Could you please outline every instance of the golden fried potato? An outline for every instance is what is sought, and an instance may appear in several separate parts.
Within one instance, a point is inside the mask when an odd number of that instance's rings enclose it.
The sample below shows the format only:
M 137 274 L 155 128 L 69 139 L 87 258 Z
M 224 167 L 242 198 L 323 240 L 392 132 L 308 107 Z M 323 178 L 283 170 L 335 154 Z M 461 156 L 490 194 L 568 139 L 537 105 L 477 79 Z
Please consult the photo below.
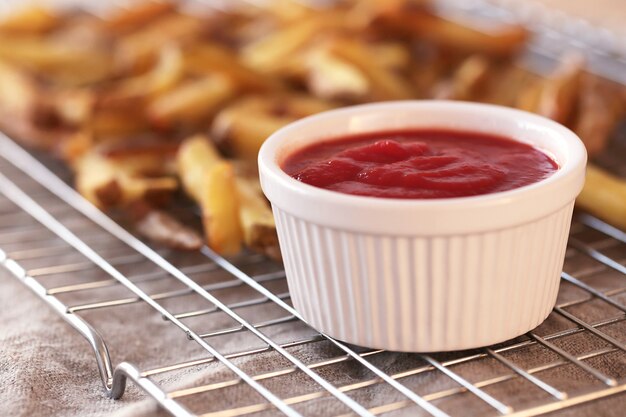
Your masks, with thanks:
M 533 88 L 528 88 L 528 86 L 533 86 L 538 83 L 537 76 L 522 68 L 515 65 L 507 65 L 496 73 L 489 74 L 490 78 L 487 83 L 486 90 L 485 102 L 512 107 L 516 107 L 520 103 L 519 107 L 528 106 L 535 106 L 537 105 L 525 104 L 523 100 L 536 101 L 532 96 L 533 92 Z M 530 95 L 523 99 L 521 98 L 527 94 L 530 89 Z
M 183 250 L 197 250 L 201 248 L 204 242 L 201 236 L 193 229 L 184 225 L 170 214 L 162 210 L 156 208 L 142 201 L 138 201 L 131 204 L 128 209 L 132 221 L 138 233 L 154 242 L 162 244 L 168 247 Z
M 327 49 L 335 56 L 344 60 L 360 70 L 368 78 L 370 85 L 370 91 L 369 95 L 372 100 L 386 100 L 409 99 L 414 95 L 412 87 L 406 80 L 395 72 L 384 66 L 377 58 L 375 49 L 371 49 L 364 43 L 355 39 L 344 37 L 335 37 L 328 40 Z
M 141 1 L 135 3 L 128 7 L 116 11 L 110 16 L 105 19 L 104 24 L 105 28 L 116 33 L 122 33 L 128 31 L 134 31 L 143 26 L 159 18 L 175 12 L 177 6 L 175 2 L 165 1 Z
M 150 124 L 144 113 L 143 103 L 139 102 L 130 102 L 115 108 L 102 108 L 96 107 L 90 120 L 89 126 L 95 138 L 99 141 L 108 137 L 118 137 L 123 136 L 127 137 L 144 132 L 150 128 Z
M 292 121 L 293 118 L 272 116 L 271 114 L 250 112 L 245 109 L 239 108 L 229 108 L 220 113 L 216 118 L 211 131 L 215 138 L 220 141 L 220 145 L 228 149 L 233 155 L 246 160 L 251 163 L 255 163 L 258 152 L 263 142 L 274 132 Z
M 415 93 L 415 98 L 420 98 L 424 99 L 428 98 L 432 98 L 433 89 L 435 85 L 440 82 L 443 76 L 446 72 L 446 64 L 443 59 L 440 58 L 439 54 L 432 51 L 433 53 L 423 58 L 419 65 L 409 69 L 408 80 L 412 85 Z
M 106 88 L 100 99 L 101 106 L 117 107 L 122 102 L 130 100 L 142 100 L 146 101 L 173 88 L 184 75 L 184 60 L 181 50 L 175 45 L 169 44 L 163 46 L 159 52 L 159 56 L 158 60 L 152 69 L 143 74 L 123 79 L 115 85 Z
M 236 182 L 239 195 L 240 209 L 240 219 L 243 231 L 244 242 L 246 246 L 252 249 L 265 254 L 275 259 L 280 259 L 280 252 L 278 244 L 278 238 L 274 218 L 271 210 L 265 198 L 259 188 L 257 178 L 249 178 L 237 177 Z
M 233 166 L 228 162 L 223 160 L 215 148 L 205 136 L 198 135 L 187 139 L 182 143 L 177 155 L 178 172 L 185 190 L 200 206 L 205 234 L 209 247 L 221 254 L 235 254 L 240 250 L 243 237 L 239 216 L 239 203 Z
M 291 0 L 276 0 L 268 2 L 259 2 L 258 5 L 260 8 L 259 13 L 269 14 L 270 17 L 282 23 L 287 23 L 300 20 L 309 16 L 310 16 L 316 12 L 314 8 L 304 2 Z
M 225 102 L 236 94 L 235 86 L 231 80 L 221 75 L 214 75 L 188 81 L 157 97 L 148 104 L 146 111 L 148 119 L 155 125 L 161 127 L 169 127 L 184 124 L 192 124 L 200 122 L 212 116 L 219 108 Z
M 177 13 L 167 13 L 158 18 L 151 21 L 139 30 L 133 32 L 122 37 L 116 45 L 115 60 L 117 68 L 124 70 L 145 70 L 156 58 L 164 45 L 173 44 L 184 45 L 199 37 L 203 30 L 203 23 L 201 19 L 188 15 Z
M 588 163 L 585 184 L 581 193 L 576 200 L 576 205 L 581 208 L 588 211 L 593 214 L 622 229 L 626 229 L 626 181 L 610 174 L 604 170 Z
M 165 176 L 173 176 L 177 174 L 176 161 L 176 155 L 179 147 L 179 143 L 170 139 L 166 136 L 155 136 L 148 135 L 140 137 L 134 137 L 132 141 L 127 137 L 112 138 L 108 141 L 102 142 L 98 144 L 98 148 L 99 152 L 112 162 L 128 167 L 135 173 L 152 177 Z
M 9 63 L 0 58 L 0 108 L 4 114 L 8 116 L 5 119 L 17 117 L 28 118 L 41 94 L 35 81 L 16 66 Z
M 221 161 L 207 171 L 207 189 L 203 201 L 203 222 L 209 246 L 217 252 L 226 255 L 234 255 L 240 251 L 243 234 L 239 214 L 239 199 L 236 187 L 234 171 L 232 165 L 225 161 Z
M 540 80 L 533 83 L 528 84 L 523 88 L 522 88 L 517 97 L 515 102 L 515 106 L 519 109 L 524 110 L 530 112 L 538 112 L 539 105 L 543 92 L 543 85 L 546 80 Z
M 53 105 L 54 110 L 59 117 L 66 124 L 74 126 L 82 126 L 89 122 L 93 111 L 95 100 L 95 96 L 92 91 L 85 89 L 62 89 L 52 93 Z
M 570 119 L 574 110 L 575 110 L 584 68 L 584 57 L 577 54 L 565 56 L 560 65 L 551 76 L 544 81 L 541 90 L 538 100 L 536 112 L 563 124 L 566 124 Z
M 620 108 L 620 100 L 615 92 L 614 87 L 602 82 L 594 77 L 588 77 L 583 81 L 579 96 L 579 103 L 577 113 L 577 119 L 573 125 L 573 129 L 585 144 L 588 154 L 592 157 L 602 152 L 606 147 L 611 134 L 619 120 Z
M 177 163 L 177 171 L 185 191 L 189 196 L 198 202 L 202 201 L 206 179 L 206 172 L 208 169 L 222 160 L 221 155 L 205 135 L 196 135 L 184 140 L 179 149 L 176 157 Z
M 495 24 L 492 28 L 481 26 L 480 29 L 471 27 L 471 22 L 458 23 L 433 14 L 429 10 L 409 8 L 391 16 L 385 16 L 384 24 L 393 30 L 410 34 L 421 39 L 428 40 L 446 49 L 460 53 L 478 53 L 490 56 L 508 56 L 521 50 L 525 45 L 529 35 L 528 31 L 521 25 L 515 25 Z
M 285 27 L 244 47 L 241 54 L 241 59 L 245 64 L 262 72 L 270 72 L 282 67 L 292 57 L 300 53 L 319 35 L 334 28 L 339 28 L 345 23 L 339 14 L 320 13 L 305 18 L 296 20 Z
M 359 101 L 366 98 L 370 90 L 370 82 L 362 71 L 352 64 L 343 59 L 333 56 L 329 51 L 322 49 L 314 50 L 307 54 L 306 64 L 308 72 L 307 77 L 308 88 L 314 95 L 321 98 L 334 100 Z
M 403 71 L 408 69 L 411 64 L 411 53 L 404 43 L 387 41 L 385 42 L 377 42 L 368 44 L 367 47 L 371 51 L 372 55 L 376 56 L 376 60 L 379 64 L 382 67 L 392 71 Z
M 69 166 L 73 166 L 76 161 L 84 154 L 88 152 L 95 145 L 93 134 L 86 129 L 82 129 L 73 133 L 69 136 L 59 145 L 58 152 L 59 157 L 63 159 Z
M 360 22 L 364 25 L 372 24 L 377 18 L 384 17 L 395 16 L 409 9 L 422 8 L 426 3 L 430 3 L 430 0 L 361 0 L 354 2 L 349 11 L 347 18 L 353 20 Z
M 271 97 L 259 96 L 252 96 L 241 100 L 221 111 L 216 117 L 211 130 L 214 140 L 237 157 L 249 162 L 255 164 L 260 147 L 267 137 L 281 127 L 293 121 L 303 117 L 333 108 L 334 104 L 330 102 L 310 97 L 294 95 L 284 95 Z
M 140 234 L 155 242 L 162 244 L 170 248 L 189 251 L 201 249 L 203 243 L 203 239 L 195 230 L 185 226 L 163 210 L 152 210 L 134 224 Z
M 47 32 L 61 24 L 61 19 L 59 15 L 39 5 L 32 4 L 4 18 L 0 23 L 0 33 L 4 32 L 22 34 L 39 34 Z
M 75 184 L 78 191 L 86 198 L 95 205 L 102 208 L 124 206 L 138 200 L 161 201 L 177 189 L 178 183 L 174 177 L 152 177 L 142 176 L 141 167 L 133 164 L 128 160 L 123 163 L 104 156 L 97 149 L 93 149 L 83 154 L 74 161 L 73 167 L 75 174 Z
M 0 58 L 20 66 L 39 73 L 42 77 L 64 85 L 80 85 L 101 80 L 110 74 L 112 68 L 110 57 L 105 51 L 77 46 L 73 46 L 43 38 L 32 36 L 17 36 L 0 34 Z
M 243 64 L 235 53 L 227 48 L 214 43 L 194 44 L 185 49 L 185 69 L 192 74 L 205 76 L 217 73 L 226 77 L 243 90 L 264 91 L 280 88 L 280 84 L 274 78 L 263 75 Z
M 73 134 L 74 128 L 63 124 L 54 107 L 55 102 L 39 83 L 18 67 L 0 59 L 0 115 L 0 129 L 29 145 L 42 150 L 56 152 L 59 144 Z
M 473 55 L 464 60 L 453 76 L 451 80 L 447 80 L 437 86 L 434 97 L 438 99 L 471 100 L 477 100 L 489 75 L 490 64 L 484 57 L 477 55 Z

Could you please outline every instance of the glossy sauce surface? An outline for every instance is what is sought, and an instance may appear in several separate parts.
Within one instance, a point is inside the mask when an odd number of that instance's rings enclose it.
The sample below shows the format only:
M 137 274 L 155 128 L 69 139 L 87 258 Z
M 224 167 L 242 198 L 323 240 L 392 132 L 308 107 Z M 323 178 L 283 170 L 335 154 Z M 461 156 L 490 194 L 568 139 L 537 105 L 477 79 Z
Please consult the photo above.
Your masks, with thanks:
M 421 199 L 465 197 L 509 190 L 537 182 L 548 177 L 558 169 L 557 165 L 548 155 L 533 147 L 507 138 L 472 132 L 445 130 L 403 130 L 399 131 L 383 131 L 353 136 L 340 137 L 319 142 L 299 150 L 287 157 L 281 165 L 284 171 L 297 180 L 324 189 L 350 194 L 386 198 Z

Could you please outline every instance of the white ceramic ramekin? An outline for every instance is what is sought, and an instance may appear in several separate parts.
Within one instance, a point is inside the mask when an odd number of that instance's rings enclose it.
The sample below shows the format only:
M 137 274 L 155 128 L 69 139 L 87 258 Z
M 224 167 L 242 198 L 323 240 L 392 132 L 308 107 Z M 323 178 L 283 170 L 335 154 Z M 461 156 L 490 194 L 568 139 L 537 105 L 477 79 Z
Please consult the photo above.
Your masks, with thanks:
M 522 334 L 535 327 L 547 317 L 556 300 L 574 202 L 583 185 L 586 154 L 584 146 L 574 133 L 553 121 L 529 113 L 497 106 L 458 102 L 434 101 L 404 101 L 357 106 L 326 112 L 303 119 L 279 130 L 266 141 L 258 155 L 262 188 L 273 208 L 290 291 L 295 308 L 312 326 L 335 338 L 358 345 L 401 351 L 444 351 L 472 348 L 500 342 Z M 499 134 L 535 146 L 554 158 L 561 168 L 546 180 L 510 191 L 463 198 L 424 200 L 405 200 L 355 196 L 321 189 L 297 181 L 286 174 L 280 166 L 285 157 L 294 151 L 315 141 L 366 132 L 418 127 L 451 129 Z

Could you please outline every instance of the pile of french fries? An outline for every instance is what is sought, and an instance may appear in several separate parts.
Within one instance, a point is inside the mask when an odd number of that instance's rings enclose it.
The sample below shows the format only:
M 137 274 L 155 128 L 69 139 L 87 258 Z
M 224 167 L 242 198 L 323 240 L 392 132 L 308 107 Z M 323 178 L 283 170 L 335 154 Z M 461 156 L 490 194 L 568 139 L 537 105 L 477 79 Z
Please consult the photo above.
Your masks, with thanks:
M 244 246 L 274 257 L 280 256 L 272 212 L 261 192 L 256 175 L 256 157 L 262 142 L 275 130 L 299 118 L 336 107 L 365 102 L 419 98 L 470 100 L 511 106 L 542 114 L 569 126 L 581 136 L 592 156 L 605 148 L 612 129 L 626 112 L 626 96 L 622 88 L 585 73 L 585 61 L 577 55 L 566 56 L 552 74 L 543 77 L 526 70 L 519 60 L 530 34 L 521 25 L 496 23 L 479 29 L 442 18 L 429 1 L 391 0 L 344 1 L 318 8 L 293 0 L 278 0 L 260 4 L 239 3 L 230 10 L 186 11 L 187 3 L 165 2 L 140 2 L 102 18 L 83 12 L 60 13 L 33 5 L 0 21 L 0 129 L 28 145 L 49 152 L 65 160 L 75 173 L 76 188 L 92 203 L 104 209 L 116 208 L 128 214 L 146 236 L 176 248 L 193 249 L 205 243 L 220 254 L 233 255 Z M 205 238 L 167 213 L 167 205 L 173 196 L 183 192 L 200 207 Z M 612 211 L 600 213 L 610 220 L 625 218 L 626 202 L 619 198 Z M 584 207 L 594 211 L 594 199 L 585 198 Z M 602 179 L 595 188 L 613 184 Z

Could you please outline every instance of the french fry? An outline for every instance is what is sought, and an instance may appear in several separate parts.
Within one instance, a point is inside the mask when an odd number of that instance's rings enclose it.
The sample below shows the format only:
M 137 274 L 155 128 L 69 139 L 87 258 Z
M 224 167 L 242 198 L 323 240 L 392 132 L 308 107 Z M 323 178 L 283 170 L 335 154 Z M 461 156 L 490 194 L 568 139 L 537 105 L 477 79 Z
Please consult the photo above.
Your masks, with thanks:
M 278 117 L 257 112 L 249 112 L 241 108 L 231 108 L 223 111 L 216 118 L 211 130 L 212 134 L 219 142 L 221 146 L 229 150 L 233 155 L 246 160 L 251 163 L 255 163 L 258 152 L 263 142 L 274 132 L 283 126 L 291 122 L 294 119 L 285 117 Z
M 129 209 L 129 213 L 137 231 L 146 238 L 171 248 L 186 250 L 197 250 L 203 245 L 203 239 L 195 230 L 186 226 L 168 213 L 158 209 L 142 201 L 138 201 L 130 204 Z
M 110 73 L 111 67 L 109 55 L 100 50 L 71 46 L 46 39 L 30 36 L 9 36 L 0 34 L 0 58 L 7 61 L 40 73 L 43 77 L 51 79 L 58 83 L 73 85 L 78 85 L 97 81 L 102 79 Z
M 528 38 L 528 31 L 520 25 L 497 25 L 493 27 L 476 29 L 470 26 L 471 22 L 457 23 L 435 15 L 424 9 L 409 8 L 390 16 L 384 17 L 384 25 L 394 31 L 399 31 L 410 34 L 419 38 L 429 40 L 447 49 L 465 53 L 476 53 L 493 56 L 508 56 L 517 52 L 525 45 Z
M 254 96 L 243 99 L 220 112 L 216 117 L 212 126 L 212 136 L 215 141 L 238 157 L 255 164 L 259 149 L 267 137 L 281 127 L 299 118 L 333 108 L 333 104 L 327 101 L 303 96 L 289 95 L 268 98 L 260 96 Z
M 41 34 L 49 31 L 60 25 L 61 21 L 60 16 L 38 5 L 30 5 L 8 16 L 0 22 L 0 33 L 5 32 L 9 33 L 28 34 Z
M 149 103 L 146 109 L 147 118 L 155 125 L 161 127 L 169 127 L 184 123 L 191 124 L 199 122 L 209 117 L 218 110 L 219 106 L 236 94 L 235 86 L 228 78 L 218 75 L 214 75 L 186 82 L 167 92 L 157 97 Z
M 115 55 L 116 67 L 125 70 L 141 70 L 147 68 L 158 55 L 163 45 L 175 43 L 181 45 L 187 44 L 195 39 L 202 33 L 203 25 L 201 20 L 192 16 L 175 13 L 168 13 L 154 20 L 139 30 L 123 36 L 117 44 Z
M 438 53 L 431 50 L 426 56 L 420 57 L 421 61 L 419 66 L 411 68 L 409 71 L 409 79 L 414 89 L 416 98 L 432 98 L 433 88 L 441 79 L 441 74 L 445 72 L 445 62 L 440 58 Z
M 79 158 L 90 150 L 94 145 L 94 139 L 93 134 L 86 129 L 82 129 L 67 137 L 60 145 L 58 151 L 59 156 L 70 166 L 74 165 Z
M 182 250 L 197 250 L 201 248 L 203 241 L 196 231 L 184 225 L 179 222 L 166 212 L 161 210 L 153 210 L 137 221 L 135 225 L 139 233 L 151 240 L 159 243 L 171 248 Z
M 307 95 L 290 93 L 292 94 L 278 94 L 270 99 L 264 98 L 266 103 L 260 102 L 257 104 L 263 107 L 269 106 L 271 112 L 278 115 L 284 115 L 299 118 L 314 114 L 334 108 L 338 106 L 336 102 L 326 100 Z
M 221 156 L 217 150 L 209 141 L 209 139 L 202 135 L 195 135 L 183 141 L 177 153 L 177 170 L 184 189 L 189 196 L 198 202 L 202 201 L 206 182 L 206 171 L 211 167 L 215 165 L 222 160 Z
M 239 195 L 240 209 L 240 218 L 243 231 L 244 242 L 246 246 L 252 249 L 265 254 L 275 259 L 280 259 L 280 251 L 278 245 L 278 240 L 274 218 L 271 210 L 267 202 L 258 187 L 258 180 L 255 178 L 249 178 L 237 177 L 236 183 Z
M 71 129 L 61 123 L 54 111 L 53 104 L 45 93 L 42 87 L 17 66 L 8 63 L 0 59 L 0 112 L 3 116 L 0 120 L 0 128 L 31 146 L 43 150 L 56 151 L 61 143 L 73 133 Z
M 91 120 L 92 112 L 94 107 L 95 99 L 93 92 L 86 89 L 61 89 L 61 90 L 51 93 L 52 103 L 55 112 L 64 123 L 73 126 L 82 126 Z
M 96 206 L 104 208 L 124 206 L 138 200 L 161 201 L 177 189 L 178 185 L 176 179 L 169 177 L 142 177 L 137 166 L 119 163 L 103 156 L 96 149 L 92 149 L 83 154 L 74 161 L 75 181 L 76 187 L 81 194 Z
M 270 2 L 264 2 L 258 5 L 262 8 L 261 12 L 269 13 L 273 18 L 283 23 L 287 23 L 303 19 L 313 14 L 316 11 L 311 7 L 300 1 L 288 0 L 275 0 Z
M 492 82 L 488 82 L 487 91 L 485 98 L 485 102 L 512 107 L 515 107 L 518 103 L 523 104 L 520 97 L 526 94 L 526 89 L 528 85 L 537 85 L 537 76 L 524 69 L 514 65 L 508 65 L 496 74 Z
M 368 49 L 371 51 L 372 55 L 376 56 L 376 60 L 379 65 L 389 70 L 395 71 L 396 70 L 403 70 L 407 69 L 411 63 L 411 56 L 410 51 L 406 48 L 404 44 L 397 42 L 377 42 L 368 45 Z
M 308 83 L 309 90 L 314 93 L 317 97 L 334 100 L 343 100 L 356 101 L 364 99 L 370 90 L 370 82 L 360 70 L 350 63 L 334 56 L 327 51 L 323 50 L 313 50 L 307 55 Z
M 8 125 L 4 127 L 33 146 L 50 151 L 63 157 L 66 140 L 74 140 L 84 128 L 91 116 L 92 104 L 92 96 L 89 91 L 81 90 L 59 90 L 34 86 L 34 96 L 27 102 L 8 103 L 3 100 L 2 92 L 9 96 L 14 92 L 24 88 L 28 88 L 28 84 L 22 84 L 19 78 L 13 79 L 0 68 L 0 79 L 12 83 L 4 89 L 0 80 L 0 111 L 14 116 L 5 119 Z M 16 96 L 26 100 L 28 96 L 24 90 Z
M 66 16 L 62 19 L 60 25 L 52 31 L 44 36 L 39 36 L 39 39 L 43 39 L 57 45 L 62 45 L 81 50 L 96 50 L 101 53 L 110 53 L 110 48 L 114 39 L 102 28 L 102 20 L 94 15 L 90 14 L 77 13 L 70 18 Z
M 565 125 L 569 121 L 576 106 L 578 94 L 580 87 L 584 66 L 584 58 L 580 55 L 576 54 L 566 56 L 560 65 L 551 76 L 543 82 L 537 105 L 537 113 L 552 119 Z
M 94 136 L 98 141 L 108 137 L 129 137 L 130 135 L 137 134 L 144 132 L 151 126 L 145 115 L 142 103 L 128 103 L 124 106 L 116 108 L 96 108 L 89 123 L 90 128 Z
M 384 17 L 394 16 L 405 11 L 408 8 L 416 8 L 425 6 L 425 3 L 430 3 L 430 0 L 360 0 L 362 1 L 357 1 L 352 5 L 346 18 L 359 22 L 365 26 L 370 25 L 375 22 L 377 18 Z
M 242 51 L 241 58 L 245 64 L 262 72 L 270 72 L 284 65 L 285 61 L 295 54 L 302 52 L 305 47 L 321 33 L 342 26 L 342 21 L 341 16 L 319 13 L 312 16 L 294 21 L 282 29 L 246 46 Z
M 203 224 L 208 245 L 217 252 L 223 254 L 233 254 L 239 251 L 243 237 L 239 216 L 239 204 L 234 172 L 232 165 L 228 162 L 223 160 L 213 145 L 202 134 L 187 139 L 182 143 L 177 155 L 177 163 L 179 175 L 186 193 L 198 203 L 202 211 Z
M 115 12 L 104 21 L 105 28 L 116 33 L 120 33 L 128 31 L 132 31 L 163 16 L 173 13 L 176 9 L 176 2 L 162 1 L 158 2 L 154 1 L 142 1 L 132 5 L 130 8 L 125 8 Z
M 476 99 L 476 96 L 480 91 L 484 85 L 489 74 L 489 62 L 484 58 L 476 54 L 465 59 L 453 76 L 452 80 L 446 81 L 442 84 L 436 87 L 435 98 L 442 99 L 446 99 L 467 100 Z
M 34 107 L 40 93 L 37 85 L 35 81 L 17 67 L 9 63 L 4 60 L 0 59 L 0 109 L 11 117 L 18 117 L 27 118 Z
M 115 86 L 107 88 L 100 100 L 100 105 L 105 106 L 116 107 L 122 102 L 130 100 L 148 100 L 169 90 L 177 84 L 184 74 L 184 60 L 181 52 L 179 48 L 172 44 L 163 46 L 159 53 L 159 58 L 156 64 L 150 71 L 138 76 L 126 78 L 121 81 Z
M 579 107 L 577 112 L 578 116 L 573 129 L 585 144 L 588 154 L 592 157 L 600 153 L 605 149 L 611 134 L 619 119 L 619 99 L 614 93 L 613 89 L 605 84 L 603 84 L 596 78 L 587 77 L 584 81 L 580 92 Z
M 231 255 L 238 253 L 241 249 L 242 235 L 239 213 L 239 204 L 233 167 L 229 162 L 221 161 L 207 171 L 207 181 L 208 187 L 203 206 L 203 222 L 209 246 L 220 254 Z
M 109 160 L 119 165 L 126 167 L 134 173 L 151 177 L 166 176 L 174 176 L 177 172 L 175 159 L 179 144 L 170 140 L 166 137 L 150 136 L 143 138 L 134 138 L 135 140 L 129 142 L 128 138 L 119 138 L 98 144 L 98 151 Z
M 246 90 L 260 91 L 275 90 L 280 87 L 279 83 L 274 78 L 263 75 L 243 64 L 234 52 L 224 47 L 217 44 L 206 43 L 199 45 L 192 45 L 185 49 L 185 64 L 186 70 L 193 74 L 206 76 L 211 74 L 218 73 L 230 79 L 234 84 L 239 86 Z
M 575 202 L 577 206 L 593 214 L 622 229 L 626 229 L 626 181 L 610 174 L 602 169 L 588 163 L 585 184 L 582 191 Z
M 530 112 L 538 112 L 539 106 L 540 101 L 543 93 L 543 85 L 546 80 L 541 80 L 534 83 L 529 84 L 526 88 L 521 91 L 516 99 L 515 106 L 519 109 L 524 110 Z
M 370 82 L 371 90 L 371 100 L 377 100 L 407 99 L 412 97 L 412 86 L 394 72 L 384 67 L 377 61 L 376 56 L 364 43 L 344 37 L 336 37 L 328 41 L 328 50 L 336 56 L 350 63 L 363 72 Z

